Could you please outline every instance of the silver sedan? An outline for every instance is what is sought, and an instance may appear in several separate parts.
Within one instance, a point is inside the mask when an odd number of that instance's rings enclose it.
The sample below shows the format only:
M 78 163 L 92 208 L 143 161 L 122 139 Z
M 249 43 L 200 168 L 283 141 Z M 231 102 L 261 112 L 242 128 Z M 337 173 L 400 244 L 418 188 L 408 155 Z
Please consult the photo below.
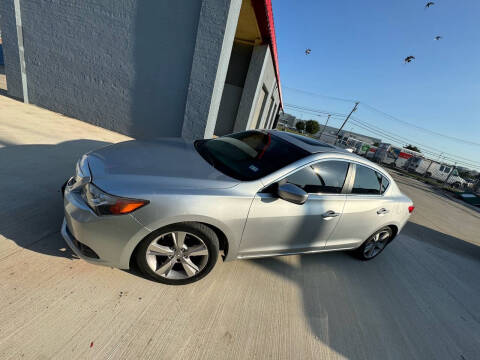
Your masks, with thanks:
M 66 184 L 64 190 L 65 219 L 62 228 L 62 234 L 68 244 L 78 256 L 90 262 L 125 269 L 135 265 L 154 280 L 169 284 L 184 284 L 199 280 L 210 272 L 221 255 L 225 261 L 248 258 L 351 249 L 361 260 L 370 260 L 382 252 L 404 226 L 413 210 L 412 201 L 401 193 L 391 176 L 379 166 L 359 156 L 307 137 L 276 131 L 246 131 L 218 138 L 191 142 L 175 138 L 152 141 L 129 141 L 109 146 L 84 155 L 77 164 L 76 173 Z

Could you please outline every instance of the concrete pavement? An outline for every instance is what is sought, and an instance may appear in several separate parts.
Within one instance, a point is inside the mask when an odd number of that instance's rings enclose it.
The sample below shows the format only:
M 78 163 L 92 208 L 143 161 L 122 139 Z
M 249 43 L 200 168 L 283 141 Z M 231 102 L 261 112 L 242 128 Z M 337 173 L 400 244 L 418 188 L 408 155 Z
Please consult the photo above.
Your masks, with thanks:
M 76 159 L 84 152 L 107 143 L 122 141 L 127 137 L 0 96 L 0 359 L 89 359 L 186 359 L 341 359 L 476 359 L 480 353 L 480 281 L 479 214 L 433 192 L 423 184 L 410 179 L 398 178 L 399 185 L 415 202 L 416 210 L 405 230 L 380 257 L 370 262 L 360 262 L 346 253 L 334 253 L 218 263 L 213 272 L 202 281 L 188 286 L 174 287 L 157 284 L 134 273 L 91 265 L 74 257 L 58 233 L 62 218 L 62 203 L 59 186 L 72 173 Z

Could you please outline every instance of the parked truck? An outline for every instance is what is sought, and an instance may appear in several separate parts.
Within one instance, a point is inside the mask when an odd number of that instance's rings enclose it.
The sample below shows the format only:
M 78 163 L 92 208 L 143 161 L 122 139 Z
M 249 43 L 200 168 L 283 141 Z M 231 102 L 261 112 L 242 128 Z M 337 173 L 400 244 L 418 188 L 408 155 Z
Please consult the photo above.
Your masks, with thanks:
M 379 163 L 390 165 L 396 167 L 402 167 L 406 164 L 407 160 L 413 157 L 420 157 L 423 155 L 418 152 L 403 148 L 397 147 L 387 143 L 381 143 L 375 153 L 374 160 Z
M 458 188 L 467 186 L 468 182 L 459 176 L 457 169 L 451 165 L 445 164 L 432 160 L 421 157 L 412 157 L 406 162 L 405 166 L 406 170 L 420 174 L 437 180 L 443 182 L 447 181 L 448 184 Z
M 371 145 L 365 155 L 365 157 L 368 159 L 373 160 L 378 149 L 378 147 L 372 146 Z

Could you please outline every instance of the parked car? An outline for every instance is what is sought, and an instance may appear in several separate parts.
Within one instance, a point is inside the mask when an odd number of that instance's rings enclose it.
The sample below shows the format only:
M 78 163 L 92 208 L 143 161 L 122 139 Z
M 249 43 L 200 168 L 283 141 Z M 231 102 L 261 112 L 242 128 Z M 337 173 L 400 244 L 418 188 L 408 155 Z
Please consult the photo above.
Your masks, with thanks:
M 307 137 L 278 131 L 247 131 L 213 139 L 190 142 L 180 139 L 166 139 L 155 141 L 130 141 L 116 144 L 86 154 L 78 162 L 75 176 L 69 179 L 64 188 L 65 217 L 61 232 L 67 243 L 78 256 L 93 263 L 128 269 L 134 262 L 146 274 L 158 281 L 169 284 L 184 284 L 198 280 L 212 271 L 220 252 L 226 261 L 237 259 L 338 250 L 353 250 L 361 260 L 369 260 L 377 256 L 395 237 L 407 221 L 413 209 L 412 201 L 401 193 L 391 176 L 379 166 L 361 157 Z
M 458 193 L 457 196 L 458 198 L 472 205 L 476 206 L 480 206 L 480 196 L 479 196 L 474 193 L 469 191 L 464 191 L 466 192 Z

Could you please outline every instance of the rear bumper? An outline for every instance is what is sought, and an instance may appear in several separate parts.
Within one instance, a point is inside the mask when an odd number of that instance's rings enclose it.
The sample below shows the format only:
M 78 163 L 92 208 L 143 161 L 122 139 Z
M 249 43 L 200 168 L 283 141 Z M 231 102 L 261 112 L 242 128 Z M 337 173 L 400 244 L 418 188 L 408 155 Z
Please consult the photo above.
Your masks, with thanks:
M 64 193 L 64 207 L 65 217 L 61 229 L 61 233 L 66 242 L 76 255 L 88 262 L 95 264 L 109 266 L 124 269 L 128 269 L 131 255 L 135 247 L 150 231 L 143 226 L 131 215 L 109 216 L 97 216 L 88 206 L 83 200 L 78 192 L 70 191 L 67 186 Z

